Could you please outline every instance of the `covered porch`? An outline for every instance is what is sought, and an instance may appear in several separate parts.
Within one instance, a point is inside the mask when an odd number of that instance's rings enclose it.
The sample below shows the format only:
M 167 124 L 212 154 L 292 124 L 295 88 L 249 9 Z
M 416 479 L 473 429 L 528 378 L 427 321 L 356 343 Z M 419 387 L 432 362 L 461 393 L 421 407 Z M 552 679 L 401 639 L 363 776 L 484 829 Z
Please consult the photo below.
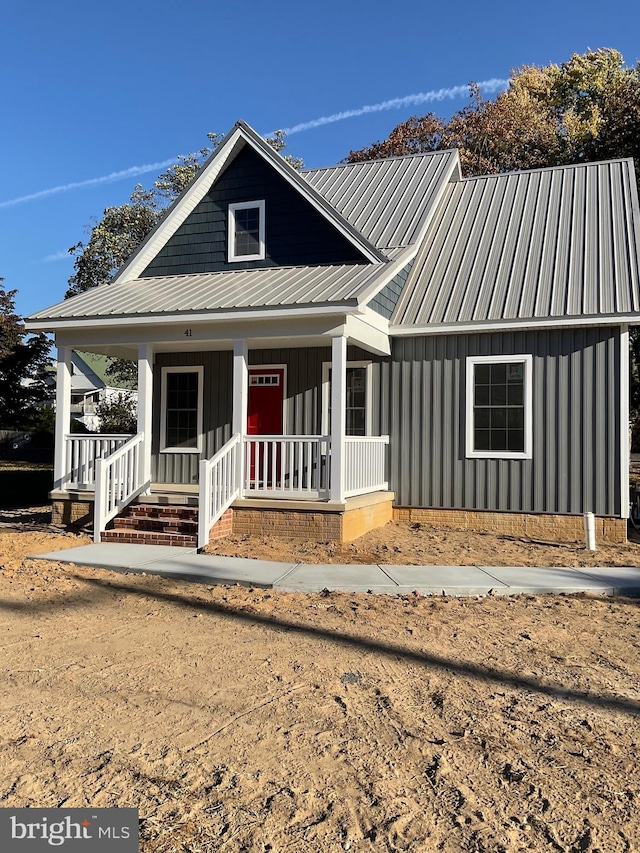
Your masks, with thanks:
M 373 496 L 388 491 L 387 456 L 389 436 L 381 433 L 380 418 L 371 415 L 376 378 L 369 366 L 389 353 L 388 339 L 375 316 L 372 323 L 350 315 L 338 321 L 330 317 L 305 318 L 294 324 L 279 325 L 279 334 L 266 336 L 264 323 L 252 334 L 226 338 L 222 329 L 191 327 L 174 333 L 174 340 L 136 342 L 106 339 L 91 344 L 78 334 L 73 342 L 58 335 L 56 444 L 53 499 L 93 502 L 94 541 L 100 541 L 108 523 L 133 502 L 151 502 L 160 496 L 165 503 L 178 494 L 198 509 L 198 548 L 207 545 L 211 530 L 230 507 L 258 512 L 273 509 L 292 511 L 345 511 L 357 496 Z M 138 375 L 137 431 L 132 435 L 70 434 L 70 357 L 72 349 L 91 346 L 108 355 L 136 355 Z M 266 432 L 256 423 L 249 404 L 254 386 L 272 383 L 282 368 L 292 390 L 287 389 L 279 429 Z M 368 411 L 361 415 L 349 407 L 351 386 L 358 379 L 365 384 Z M 302 353 L 311 353 L 304 394 L 297 392 L 294 364 Z M 275 369 L 270 354 L 289 353 Z M 182 388 L 176 379 L 191 374 L 191 381 Z M 173 392 L 175 401 L 174 411 L 168 408 L 167 400 Z M 355 346 L 360 359 L 352 360 Z

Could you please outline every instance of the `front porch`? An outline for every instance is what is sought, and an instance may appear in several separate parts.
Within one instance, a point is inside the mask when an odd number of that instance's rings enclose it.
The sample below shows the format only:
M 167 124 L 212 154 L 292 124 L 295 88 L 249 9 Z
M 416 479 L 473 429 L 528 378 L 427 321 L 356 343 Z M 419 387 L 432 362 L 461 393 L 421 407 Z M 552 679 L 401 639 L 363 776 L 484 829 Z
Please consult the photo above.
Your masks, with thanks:
M 189 520 L 197 519 L 197 546 L 204 547 L 211 536 L 229 533 L 265 535 L 273 534 L 347 542 L 392 519 L 392 498 L 385 476 L 387 436 L 345 437 L 345 488 L 342 499 L 331 498 L 331 436 L 254 436 L 234 437 L 210 460 L 201 460 L 199 485 L 150 483 L 148 489 L 137 488 L 143 450 L 138 435 L 66 435 L 66 487 L 52 491 L 55 519 L 62 524 L 93 524 L 95 541 L 142 541 L 145 537 L 131 533 L 131 529 L 158 531 L 153 544 L 169 543 L 164 531 L 175 527 L 173 521 L 181 508 L 189 509 Z M 128 507 L 158 508 L 156 525 L 120 523 L 116 517 Z M 189 525 L 183 520 L 172 541 L 179 546 L 191 545 Z M 238 471 L 243 471 L 243 482 L 237 486 Z M 134 518 L 150 513 L 134 510 Z M 116 530 L 106 530 L 113 518 Z
M 138 429 L 134 435 L 71 434 L 64 428 L 70 416 L 69 371 L 71 344 L 58 347 L 56 447 L 53 500 L 60 521 L 92 520 L 95 542 L 101 541 L 108 526 L 130 505 L 192 505 L 197 509 L 197 546 L 205 547 L 213 530 L 226 527 L 219 521 L 233 509 L 235 532 L 275 532 L 276 528 L 285 535 L 351 539 L 391 519 L 391 497 L 388 492 L 388 435 L 381 435 L 379 413 L 372 419 L 371 400 L 378 394 L 370 365 L 386 353 L 386 345 L 363 348 L 366 340 L 344 334 L 337 334 L 324 334 L 297 340 L 292 336 L 267 349 L 264 340 L 241 339 L 195 347 L 145 343 L 138 345 Z M 277 404 L 276 429 L 266 434 L 251 398 L 254 386 L 280 383 L 284 386 Z M 361 400 L 350 403 L 351 386 L 357 387 Z M 105 345 L 103 351 L 121 354 L 122 348 Z M 278 352 L 277 365 L 269 356 Z

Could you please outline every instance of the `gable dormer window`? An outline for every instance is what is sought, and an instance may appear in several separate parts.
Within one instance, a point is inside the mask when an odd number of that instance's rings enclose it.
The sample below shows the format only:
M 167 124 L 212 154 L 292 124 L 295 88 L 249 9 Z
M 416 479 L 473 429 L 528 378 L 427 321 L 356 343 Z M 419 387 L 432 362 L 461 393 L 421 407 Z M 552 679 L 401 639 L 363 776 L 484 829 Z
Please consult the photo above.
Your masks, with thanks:
M 229 204 L 228 229 L 228 262 L 234 262 L 254 260 L 261 260 L 265 258 L 265 200 Z

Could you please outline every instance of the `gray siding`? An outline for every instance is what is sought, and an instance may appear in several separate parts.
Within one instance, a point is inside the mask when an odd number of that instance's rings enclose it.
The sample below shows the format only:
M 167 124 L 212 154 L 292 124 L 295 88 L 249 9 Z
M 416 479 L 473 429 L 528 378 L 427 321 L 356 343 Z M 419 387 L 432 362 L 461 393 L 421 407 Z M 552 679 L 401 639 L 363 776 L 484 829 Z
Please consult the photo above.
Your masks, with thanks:
M 589 510 L 601 515 L 621 515 L 620 452 L 620 339 L 617 327 L 467 335 L 393 338 L 391 358 L 377 357 L 355 347 L 348 347 L 348 360 L 372 360 L 373 434 L 390 434 L 389 481 L 398 505 L 433 508 L 460 508 L 500 511 L 580 514 Z M 465 359 L 469 355 L 533 354 L 533 458 L 529 460 L 466 459 L 465 454 Z M 197 483 L 199 457 L 195 454 L 164 454 L 157 452 L 160 430 L 160 368 L 164 365 L 204 365 L 204 403 L 205 457 L 213 455 L 231 435 L 232 403 L 232 357 L 230 351 L 157 355 L 154 392 L 154 481 L 174 483 Z M 285 429 L 290 434 L 320 434 L 322 411 L 322 364 L 332 359 L 329 348 L 251 350 L 249 356 L 250 365 L 286 364 Z
M 181 484 L 195 484 L 198 480 L 198 464 L 201 458 L 210 458 L 231 436 L 232 410 L 232 352 L 171 353 L 157 354 L 154 373 L 154 440 L 152 445 L 154 482 Z M 204 365 L 203 424 L 205 443 L 203 455 L 188 453 L 159 453 L 161 386 L 161 367 L 166 366 L 187 366 Z M 331 360 L 331 348 L 250 350 L 249 355 L 250 366 L 282 364 L 286 366 L 285 411 L 285 431 L 290 434 L 320 434 L 322 414 L 322 364 Z M 380 358 L 376 358 L 356 347 L 348 347 L 348 360 L 374 360 L 372 381 L 373 387 L 373 430 L 376 434 L 380 429 Z
M 413 264 L 413 260 L 405 267 L 369 302 L 367 307 L 369 307 L 385 318 L 389 319 L 392 315 L 405 285 Z
M 197 353 L 160 353 L 156 356 L 154 372 L 154 397 L 153 401 L 154 429 L 152 448 L 152 478 L 155 483 L 197 484 L 198 480 L 198 467 L 201 456 L 194 453 L 159 453 L 161 405 L 161 367 L 204 365 L 203 388 L 203 413 L 204 447 L 202 458 L 210 458 L 231 436 L 232 410 L 232 353 L 228 351 L 218 351 Z
M 268 163 L 247 145 L 220 175 L 207 195 L 177 230 L 142 273 L 140 277 L 182 275 L 221 271 L 324 264 L 362 263 L 366 260 L 358 249 L 348 240 Z M 265 199 L 265 235 L 266 257 L 261 260 L 227 263 L 227 220 L 229 203 Z
M 619 398 L 620 340 L 617 328 L 605 328 L 452 336 L 394 338 L 389 377 L 390 481 L 398 505 L 422 507 L 579 514 L 589 510 L 601 515 L 621 515 Z M 465 360 L 468 355 L 533 354 L 533 459 L 524 460 L 466 459 L 465 454 Z

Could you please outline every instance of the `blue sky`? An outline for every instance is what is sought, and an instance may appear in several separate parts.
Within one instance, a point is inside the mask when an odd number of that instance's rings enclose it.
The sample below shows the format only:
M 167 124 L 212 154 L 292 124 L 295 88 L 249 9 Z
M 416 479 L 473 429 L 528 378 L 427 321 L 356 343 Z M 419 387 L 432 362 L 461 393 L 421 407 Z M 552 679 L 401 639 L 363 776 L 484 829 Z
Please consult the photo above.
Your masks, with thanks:
M 0 167 L 0 272 L 8 288 L 18 288 L 17 310 L 25 315 L 62 299 L 73 264 L 65 250 L 87 236 L 87 228 L 106 206 L 126 202 L 137 180 L 149 186 L 160 170 L 45 195 L 16 204 L 15 199 L 168 160 L 206 145 L 207 131 L 225 132 L 241 117 L 261 133 L 420 93 L 448 90 L 475 80 L 507 79 L 511 68 L 567 61 L 572 53 L 609 46 L 620 50 L 629 66 L 640 60 L 640 5 L 628 2 L 542 2 L 518 5 L 506 2 L 435 4 L 406 0 L 401 4 L 329 0 L 316 4 L 276 0 L 183 0 L 179 2 L 116 0 L 101 4 L 65 0 L 4 5 L 0 35 L 0 63 L 3 128 Z M 288 149 L 311 167 L 336 163 L 351 150 L 385 137 L 398 122 L 431 109 L 445 117 L 465 103 L 464 95 L 438 102 L 402 105 L 340 120 L 290 134 Z

